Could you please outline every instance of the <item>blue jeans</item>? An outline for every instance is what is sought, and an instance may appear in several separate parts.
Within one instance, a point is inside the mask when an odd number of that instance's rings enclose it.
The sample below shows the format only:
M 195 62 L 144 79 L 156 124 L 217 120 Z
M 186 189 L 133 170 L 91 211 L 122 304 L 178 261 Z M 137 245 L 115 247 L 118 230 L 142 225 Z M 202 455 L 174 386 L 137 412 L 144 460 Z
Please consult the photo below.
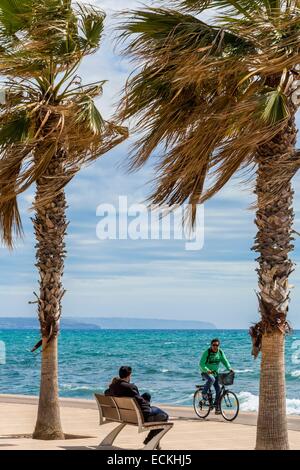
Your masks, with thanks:
M 213 374 L 203 373 L 202 372 L 202 376 L 206 381 L 206 382 L 203 389 L 203 394 L 207 394 L 212 385 L 214 386 L 216 393 L 216 399 L 215 404 L 217 404 L 219 399 L 221 390 L 220 387 L 218 380 L 218 376 L 214 376 Z
M 145 421 L 148 422 L 168 421 L 169 416 L 168 415 L 168 414 L 159 408 L 151 405 L 151 409 L 150 414 L 145 417 Z M 156 430 L 151 430 L 148 435 L 144 441 L 144 444 L 146 444 L 157 434 L 162 430 L 160 429 L 154 429 Z
M 168 414 L 159 408 L 154 406 L 151 406 L 151 410 L 150 415 L 147 416 L 146 420 L 147 422 L 166 421 L 168 420 Z

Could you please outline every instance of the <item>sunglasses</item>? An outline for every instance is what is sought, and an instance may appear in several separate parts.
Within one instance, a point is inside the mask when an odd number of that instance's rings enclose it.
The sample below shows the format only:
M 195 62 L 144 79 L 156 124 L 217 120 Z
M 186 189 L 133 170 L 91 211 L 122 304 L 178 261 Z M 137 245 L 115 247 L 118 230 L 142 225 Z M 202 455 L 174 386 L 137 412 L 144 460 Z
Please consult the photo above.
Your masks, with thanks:
M 218 348 L 219 344 L 220 343 L 213 343 L 212 346 L 217 346 Z

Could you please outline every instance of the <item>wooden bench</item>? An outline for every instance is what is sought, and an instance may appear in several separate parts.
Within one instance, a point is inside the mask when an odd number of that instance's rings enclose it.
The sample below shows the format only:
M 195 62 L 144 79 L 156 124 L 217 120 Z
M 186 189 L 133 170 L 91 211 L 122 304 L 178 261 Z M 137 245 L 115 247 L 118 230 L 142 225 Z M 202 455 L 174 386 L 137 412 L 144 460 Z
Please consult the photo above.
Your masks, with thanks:
M 161 431 L 150 440 L 141 450 L 154 450 L 157 446 L 164 435 L 173 427 L 173 423 L 167 422 L 145 422 L 143 415 L 137 402 L 134 398 L 109 396 L 99 394 L 95 394 L 100 416 L 100 425 L 107 424 L 112 422 L 121 423 L 116 427 L 102 440 L 97 449 L 112 449 L 113 442 L 121 431 L 126 425 L 137 426 L 139 433 L 156 429 L 161 429 Z

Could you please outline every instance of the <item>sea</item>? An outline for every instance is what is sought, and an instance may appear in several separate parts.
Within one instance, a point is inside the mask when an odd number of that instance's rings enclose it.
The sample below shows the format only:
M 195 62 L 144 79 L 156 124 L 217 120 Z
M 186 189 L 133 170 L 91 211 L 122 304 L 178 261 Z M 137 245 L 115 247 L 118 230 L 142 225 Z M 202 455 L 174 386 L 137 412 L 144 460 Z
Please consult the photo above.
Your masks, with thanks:
M 258 407 L 259 373 L 260 359 L 254 359 L 251 355 L 251 340 L 247 330 L 70 330 L 61 331 L 59 338 L 59 392 L 61 397 L 92 399 L 95 392 L 104 392 L 112 378 L 118 374 L 118 370 L 121 365 L 129 365 L 133 368 L 132 381 L 138 385 L 141 394 L 146 391 L 151 394 L 153 402 L 182 406 L 191 406 L 195 385 L 201 383 L 199 368 L 199 360 L 202 353 L 209 345 L 211 339 L 216 337 L 220 339 L 222 348 L 236 373 L 234 384 L 230 387 L 238 394 L 242 411 L 256 411 Z M 0 343 L 3 355 L 5 346 L 6 357 L 0 361 L 0 394 L 12 394 L 38 395 L 40 374 L 41 352 L 30 353 L 30 350 L 39 339 L 39 330 L 16 330 L 2 329 L 0 333 Z M 300 329 L 286 337 L 286 371 L 287 413 L 300 415 Z

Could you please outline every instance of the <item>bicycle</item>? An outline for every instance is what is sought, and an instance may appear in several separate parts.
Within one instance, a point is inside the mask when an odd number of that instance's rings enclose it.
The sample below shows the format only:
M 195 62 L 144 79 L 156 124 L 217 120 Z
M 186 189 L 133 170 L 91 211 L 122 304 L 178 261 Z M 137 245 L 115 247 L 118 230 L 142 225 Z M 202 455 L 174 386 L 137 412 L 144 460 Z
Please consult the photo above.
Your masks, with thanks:
M 205 385 L 196 385 L 196 390 L 193 399 L 193 403 L 195 412 L 199 418 L 204 419 L 209 415 L 210 411 L 217 407 L 220 410 L 223 417 L 226 421 L 233 421 L 238 416 L 239 410 L 239 401 L 236 394 L 225 387 L 234 383 L 234 375 L 233 371 L 228 373 L 222 373 L 218 374 L 219 383 L 221 386 L 220 395 L 218 405 L 215 401 L 215 390 L 208 389 L 207 400 L 204 400 L 202 394 Z

